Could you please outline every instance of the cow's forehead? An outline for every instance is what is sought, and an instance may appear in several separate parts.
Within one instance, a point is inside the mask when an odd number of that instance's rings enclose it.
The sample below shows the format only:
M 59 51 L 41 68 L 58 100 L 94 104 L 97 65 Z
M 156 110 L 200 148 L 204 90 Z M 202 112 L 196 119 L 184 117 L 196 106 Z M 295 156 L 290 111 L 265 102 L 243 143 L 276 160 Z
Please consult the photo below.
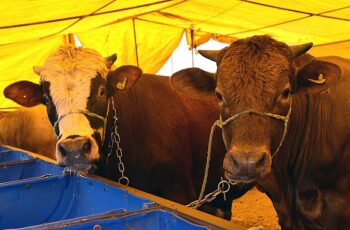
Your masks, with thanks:
M 234 109 L 240 110 L 241 106 L 252 108 L 258 110 L 271 105 L 275 96 L 289 81 L 289 72 L 290 64 L 287 58 L 278 52 L 273 52 L 266 55 L 264 53 L 255 56 L 251 54 L 232 52 L 233 53 L 227 53 L 222 59 L 218 67 L 217 78 L 217 87 L 225 96 L 227 103 L 236 105 Z
M 96 52 L 92 50 L 84 48 L 69 47 L 61 47 L 58 51 L 50 55 L 42 67 L 40 74 L 41 76 L 41 81 L 48 82 L 50 83 L 50 94 L 55 105 L 58 115 L 61 116 L 65 114 L 77 112 L 77 111 L 86 109 L 91 89 L 91 79 L 98 75 L 105 78 L 108 70 L 103 57 Z
M 242 60 L 242 58 L 236 59 L 233 58 L 224 60 L 220 63 L 217 74 L 221 77 L 225 79 L 234 77 L 239 79 L 242 78 L 262 76 L 268 77 L 270 75 L 277 75 L 283 72 L 288 72 L 290 68 L 290 65 L 288 61 L 279 55 L 273 56 L 272 55 L 267 58 L 262 58 L 258 60 Z
M 106 77 L 108 70 L 106 65 L 105 60 L 100 54 L 95 51 L 91 49 L 79 47 L 67 46 L 63 46 L 49 56 L 42 67 L 41 74 L 42 80 L 46 81 L 50 81 L 54 78 L 61 77 L 66 77 L 68 80 L 77 76 L 81 77 L 90 78 L 94 77 L 98 73 L 104 78 Z
M 217 77 L 218 85 L 226 85 L 235 84 L 246 85 L 264 83 L 269 84 L 273 84 L 279 81 L 287 81 L 289 78 L 282 78 L 282 76 L 288 75 L 290 68 L 290 64 L 287 58 L 280 53 L 276 52 L 262 53 L 258 55 L 250 55 L 243 53 L 232 52 L 228 52 L 222 59 L 218 67 Z
M 269 81 L 271 76 L 272 76 L 271 80 L 282 72 L 288 70 L 290 67 L 290 52 L 288 46 L 285 44 L 274 40 L 268 36 L 254 36 L 249 38 L 235 41 L 228 47 L 221 52 L 220 57 L 220 62 L 218 68 L 218 78 L 225 81 L 229 78 L 235 78 L 239 81 L 248 82 L 254 82 L 254 78 L 265 78 L 264 81 Z M 250 78 L 250 81 L 246 81 Z

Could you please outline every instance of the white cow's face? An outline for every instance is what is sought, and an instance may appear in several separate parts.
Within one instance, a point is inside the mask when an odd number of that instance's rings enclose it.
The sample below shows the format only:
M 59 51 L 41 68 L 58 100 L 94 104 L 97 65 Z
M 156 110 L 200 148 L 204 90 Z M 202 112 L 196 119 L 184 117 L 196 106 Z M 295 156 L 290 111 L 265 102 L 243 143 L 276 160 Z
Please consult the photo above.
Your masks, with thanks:
M 124 65 L 113 71 L 108 70 L 116 59 L 115 54 L 105 59 L 95 51 L 87 48 L 78 48 L 71 46 L 64 46 L 49 56 L 42 67 L 34 67 L 34 71 L 40 76 L 40 84 L 36 84 L 28 81 L 19 81 L 7 86 L 4 92 L 5 96 L 23 106 L 30 107 L 42 103 L 46 105 L 47 110 L 50 121 L 54 128 L 58 139 L 56 146 L 56 154 L 57 160 L 60 165 L 71 167 L 74 169 L 85 170 L 89 168 L 92 162 L 100 159 L 100 150 L 103 143 L 106 121 L 108 110 L 109 98 L 112 98 L 119 91 L 128 91 L 142 75 L 142 70 L 136 66 Z
M 56 146 L 56 156 L 57 160 L 60 165 L 79 167 L 88 167 L 91 162 L 99 159 L 99 152 L 104 134 L 104 118 L 106 114 L 108 100 L 105 92 L 106 80 L 108 69 L 104 58 L 96 52 L 90 49 L 69 47 L 63 47 L 49 57 L 42 67 L 36 67 L 35 72 L 40 75 L 43 98 L 47 108 L 50 120 L 54 126 L 58 140 Z

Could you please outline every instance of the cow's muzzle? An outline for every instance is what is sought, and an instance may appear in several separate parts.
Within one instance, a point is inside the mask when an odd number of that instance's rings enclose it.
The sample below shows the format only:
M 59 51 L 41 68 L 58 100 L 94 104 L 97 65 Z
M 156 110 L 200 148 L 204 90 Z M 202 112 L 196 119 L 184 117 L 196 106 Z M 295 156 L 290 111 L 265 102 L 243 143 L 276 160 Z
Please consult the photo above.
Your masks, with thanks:
M 271 171 L 271 154 L 267 151 L 235 151 L 227 153 L 223 163 L 223 165 L 225 172 L 225 176 L 232 181 L 248 183 L 260 178 L 264 176 Z
M 225 136 L 224 128 L 229 124 L 235 121 L 239 117 L 246 114 L 253 114 L 261 116 L 268 117 L 278 120 L 283 121 L 284 127 L 282 135 L 280 142 L 278 146 L 272 155 L 271 155 L 270 151 L 266 151 L 266 148 L 248 148 L 240 148 L 242 149 L 237 148 L 228 152 L 225 157 L 223 164 L 224 169 L 226 172 L 226 177 L 231 180 L 238 182 L 250 182 L 262 177 L 271 171 L 271 164 L 272 160 L 276 155 L 279 151 L 283 144 L 287 133 L 288 126 L 288 122 L 291 114 L 292 108 L 292 100 L 291 98 L 288 112 L 286 116 L 281 115 L 267 112 L 262 112 L 254 110 L 247 110 L 233 115 L 225 120 L 222 120 L 222 117 L 214 123 L 211 132 L 211 136 L 216 126 L 220 127 L 222 130 L 223 141 L 227 149 L 228 145 L 227 140 Z
M 94 142 L 91 138 L 84 136 L 70 136 L 57 143 L 57 152 L 56 154 L 59 165 L 68 167 L 71 171 L 88 171 L 91 167 L 92 160 L 91 159 L 92 145 L 93 147 Z

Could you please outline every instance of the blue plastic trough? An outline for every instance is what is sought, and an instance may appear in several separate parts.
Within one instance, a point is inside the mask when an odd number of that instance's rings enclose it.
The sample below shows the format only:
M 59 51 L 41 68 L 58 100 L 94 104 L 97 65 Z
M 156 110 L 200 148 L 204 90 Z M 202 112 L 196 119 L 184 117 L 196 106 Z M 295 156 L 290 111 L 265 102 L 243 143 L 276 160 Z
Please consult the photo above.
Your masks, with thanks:
M 37 159 L 32 158 L 28 160 L 11 162 L 6 162 L 0 163 L 0 183 L 8 182 L 18 180 L 28 179 L 36 177 L 47 177 L 51 175 L 58 175 L 62 174 L 63 168 L 53 164 Z
M 133 211 L 145 208 L 147 203 L 151 203 L 151 201 L 137 197 L 122 190 L 98 181 L 76 175 L 67 175 L 63 176 L 55 176 L 44 178 L 23 181 L 16 183 L 8 183 L 4 185 L 0 185 L 0 203 L 2 207 L 0 211 L 0 229 L 11 228 L 16 228 L 46 223 L 99 214 L 115 210 Z
M 19 161 L 24 160 L 33 159 L 33 157 L 23 152 L 17 151 L 7 148 L 0 146 L 0 164 L 7 162 Z
M 0 146 L 0 229 L 84 229 L 140 229 L 144 230 L 155 229 L 169 230 L 171 229 L 192 230 L 213 228 L 214 229 L 223 229 L 192 217 L 173 209 L 173 204 L 167 207 L 157 204 L 149 199 L 132 194 L 145 194 L 139 191 L 128 188 L 120 188 L 113 182 L 103 179 L 96 179 L 74 174 L 66 175 L 63 169 L 55 164 L 36 158 L 37 155 Z
M 84 223 L 69 226 L 57 227 L 57 229 L 72 230 L 88 230 L 97 229 L 110 230 L 114 229 L 123 230 L 135 229 L 150 230 L 166 230 L 170 229 L 189 230 L 200 230 L 207 229 L 206 227 L 194 224 L 170 212 L 162 210 L 146 210 L 145 212 L 132 214 L 112 219 L 100 220 L 88 221 L 88 220 Z

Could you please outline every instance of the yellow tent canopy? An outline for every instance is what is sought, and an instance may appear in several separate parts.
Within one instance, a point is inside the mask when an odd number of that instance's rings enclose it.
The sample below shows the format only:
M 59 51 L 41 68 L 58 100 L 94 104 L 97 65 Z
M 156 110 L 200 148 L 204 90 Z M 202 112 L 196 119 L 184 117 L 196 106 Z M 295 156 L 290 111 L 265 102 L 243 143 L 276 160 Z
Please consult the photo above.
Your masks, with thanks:
M 2 73 L 0 87 L 1 92 L 9 84 L 18 80 L 38 81 L 38 77 L 32 72 L 32 66 L 41 65 L 49 53 L 63 43 L 69 41 L 68 34 L 75 34 L 83 45 L 94 49 L 106 56 L 114 53 L 118 54 L 117 66 L 125 64 L 139 65 L 147 73 L 156 73 L 170 56 L 179 43 L 183 33 L 186 33 L 188 44 L 195 47 L 207 41 L 211 38 L 219 41 L 230 42 L 236 39 L 259 34 L 269 34 L 275 38 L 290 44 L 298 44 L 312 41 L 315 45 L 310 52 L 316 56 L 329 55 L 337 55 L 350 58 L 350 0 L 310 0 L 306 1 L 296 0 L 271 0 L 267 1 L 259 0 L 130 0 L 71 0 L 67 1 L 47 0 L 30 0 L 7 1 L 3 0 L 1 4 L 0 23 L 0 66 Z M 13 102 L 5 99 L 1 94 L 0 101 L 0 108 L 15 106 Z

